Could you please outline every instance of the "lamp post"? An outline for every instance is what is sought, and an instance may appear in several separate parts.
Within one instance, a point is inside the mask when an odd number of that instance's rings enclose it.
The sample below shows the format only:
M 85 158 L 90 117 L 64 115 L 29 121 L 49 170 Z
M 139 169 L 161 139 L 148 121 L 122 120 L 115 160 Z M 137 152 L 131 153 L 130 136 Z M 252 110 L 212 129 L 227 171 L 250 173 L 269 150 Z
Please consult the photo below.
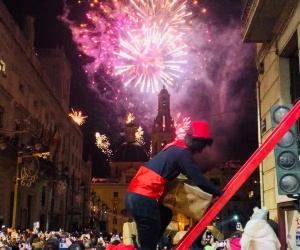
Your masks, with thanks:
M 16 173 L 16 177 L 14 189 L 14 195 L 13 208 L 12 223 L 12 227 L 15 228 L 16 228 L 16 219 L 17 207 L 18 195 L 18 191 L 19 175 L 19 164 L 21 164 L 22 160 L 23 159 L 19 156 L 18 155 L 17 162 Z
M 37 177 L 37 174 L 39 170 L 39 162 L 37 158 L 38 157 L 46 157 L 50 155 L 50 153 L 49 152 L 37 153 L 30 153 L 27 155 L 23 155 L 23 152 L 18 152 L 16 171 L 16 177 L 14 189 L 14 199 L 13 206 L 12 223 L 12 227 L 16 228 L 16 223 L 17 207 L 18 199 L 19 181 L 20 181 L 22 186 L 25 186 L 30 187 Z M 28 159 L 28 164 L 24 164 L 20 172 L 20 165 L 23 163 L 24 159 Z

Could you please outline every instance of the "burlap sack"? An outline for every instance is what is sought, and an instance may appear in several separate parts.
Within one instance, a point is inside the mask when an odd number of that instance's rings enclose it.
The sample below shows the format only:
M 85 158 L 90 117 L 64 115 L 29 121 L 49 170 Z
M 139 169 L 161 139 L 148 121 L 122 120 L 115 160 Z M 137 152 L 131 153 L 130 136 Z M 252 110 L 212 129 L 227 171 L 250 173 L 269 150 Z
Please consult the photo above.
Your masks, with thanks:
M 160 201 L 163 205 L 171 209 L 176 212 L 186 215 L 188 217 L 198 220 L 202 218 L 208 207 L 211 203 L 212 199 L 212 195 L 203 191 L 203 190 L 197 187 L 187 183 L 187 180 L 181 179 L 176 179 L 165 184 L 165 189 Z

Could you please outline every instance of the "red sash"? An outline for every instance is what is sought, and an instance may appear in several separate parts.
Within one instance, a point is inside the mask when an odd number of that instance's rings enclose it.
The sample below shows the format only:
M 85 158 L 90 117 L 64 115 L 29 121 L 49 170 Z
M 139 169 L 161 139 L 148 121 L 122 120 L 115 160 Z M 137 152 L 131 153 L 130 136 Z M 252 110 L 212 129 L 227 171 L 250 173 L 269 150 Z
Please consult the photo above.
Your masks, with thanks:
M 158 201 L 162 194 L 164 190 L 164 184 L 166 180 L 158 174 L 151 170 L 143 166 L 141 166 L 136 175 L 131 182 L 128 188 L 128 191 L 133 192 L 144 195 L 157 200 Z

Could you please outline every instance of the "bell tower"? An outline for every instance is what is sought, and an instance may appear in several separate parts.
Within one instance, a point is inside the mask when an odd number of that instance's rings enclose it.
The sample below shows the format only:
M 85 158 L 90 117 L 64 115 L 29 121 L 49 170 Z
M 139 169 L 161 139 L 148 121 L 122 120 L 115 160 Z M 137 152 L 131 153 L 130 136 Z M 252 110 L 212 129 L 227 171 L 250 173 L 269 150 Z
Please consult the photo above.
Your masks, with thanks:
M 172 142 L 175 138 L 175 136 L 174 121 L 170 114 L 170 95 L 166 89 L 165 90 L 165 86 L 163 86 L 163 88 L 158 95 L 158 113 L 155 119 L 154 118 L 154 123 L 152 131 L 152 157 L 159 153 L 166 144 Z

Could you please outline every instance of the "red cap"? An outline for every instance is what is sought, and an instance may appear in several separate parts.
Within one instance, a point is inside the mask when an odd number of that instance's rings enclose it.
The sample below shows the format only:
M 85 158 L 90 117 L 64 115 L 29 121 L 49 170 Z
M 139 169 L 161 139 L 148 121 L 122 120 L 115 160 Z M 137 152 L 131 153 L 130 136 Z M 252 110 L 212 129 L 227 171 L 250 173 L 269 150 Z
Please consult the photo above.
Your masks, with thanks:
M 192 124 L 192 128 L 193 132 L 192 136 L 194 137 L 209 138 L 210 138 L 210 134 L 209 125 L 207 122 L 203 121 L 193 121 Z

